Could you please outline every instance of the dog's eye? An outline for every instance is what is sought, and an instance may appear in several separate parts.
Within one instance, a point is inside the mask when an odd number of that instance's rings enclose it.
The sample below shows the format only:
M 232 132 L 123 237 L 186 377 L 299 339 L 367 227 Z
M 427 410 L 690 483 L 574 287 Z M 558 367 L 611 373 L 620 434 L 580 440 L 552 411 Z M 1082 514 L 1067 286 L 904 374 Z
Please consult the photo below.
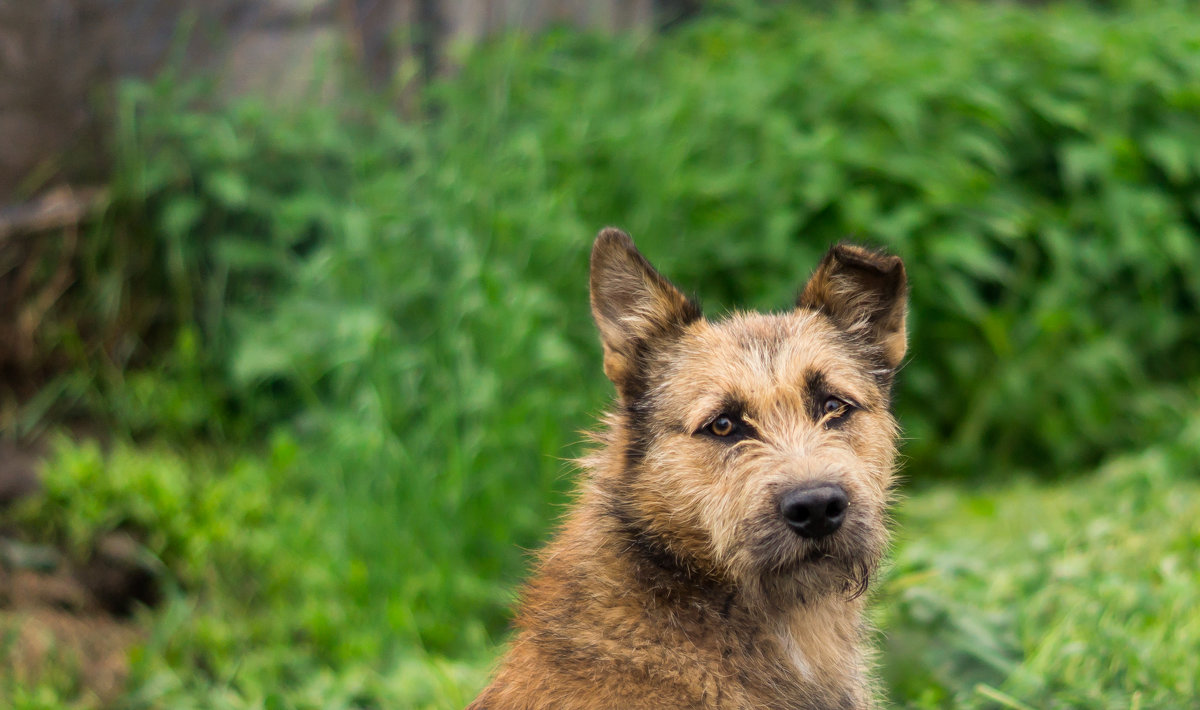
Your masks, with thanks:
M 727 411 L 717 415 L 699 429 L 695 431 L 695 435 L 701 435 L 718 439 L 727 444 L 733 444 L 749 437 L 755 436 L 755 430 L 752 424 L 748 422 L 739 414 L 731 413 Z
M 834 396 L 829 396 L 824 401 L 822 405 L 822 414 L 826 417 L 837 418 L 845 414 L 850 409 L 851 405 L 841 398 Z
M 738 423 L 732 418 L 726 415 L 720 415 L 709 424 L 707 428 L 710 433 L 719 437 L 727 437 L 732 435 L 738 431 L 739 427 Z

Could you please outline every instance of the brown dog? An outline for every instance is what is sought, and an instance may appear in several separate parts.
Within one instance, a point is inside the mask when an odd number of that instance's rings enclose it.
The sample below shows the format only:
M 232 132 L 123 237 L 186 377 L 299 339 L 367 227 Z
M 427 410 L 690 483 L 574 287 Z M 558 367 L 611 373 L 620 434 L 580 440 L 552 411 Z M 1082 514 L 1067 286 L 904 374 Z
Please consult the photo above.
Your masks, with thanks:
M 892 377 L 905 354 L 906 278 L 901 259 L 846 245 L 831 248 L 802 292 L 794 309 L 780 314 L 736 313 L 722 321 L 708 322 L 697 307 L 647 262 L 624 232 L 606 228 L 595 241 L 591 263 L 591 304 L 603 343 L 605 372 L 618 389 L 619 401 L 596 439 L 600 446 L 582 462 L 587 474 L 578 499 L 558 536 L 542 553 L 536 575 L 525 591 L 516 623 L 520 629 L 494 680 L 469 708 L 479 710 L 554 708 L 865 708 L 874 704 L 864 644 L 863 593 L 888 541 L 885 519 L 892 484 L 897 426 L 889 411 Z

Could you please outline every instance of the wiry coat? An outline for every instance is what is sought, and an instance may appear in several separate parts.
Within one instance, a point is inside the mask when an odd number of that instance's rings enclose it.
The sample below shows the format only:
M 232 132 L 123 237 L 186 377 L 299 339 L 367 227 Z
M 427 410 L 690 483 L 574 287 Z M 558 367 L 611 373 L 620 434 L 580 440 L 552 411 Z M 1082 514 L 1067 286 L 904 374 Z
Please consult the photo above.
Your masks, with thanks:
M 545 549 L 519 606 L 517 635 L 495 678 L 470 707 L 475 710 L 554 708 L 869 708 L 873 693 L 864 648 L 863 592 L 888 542 L 885 518 L 892 482 L 897 427 L 889 412 L 891 379 L 904 354 L 906 282 L 900 259 L 849 246 L 832 248 L 802 292 L 795 309 L 783 314 L 736 314 L 715 324 L 645 261 L 626 234 L 610 229 L 599 234 L 592 256 L 592 306 L 604 346 L 604 370 L 617 387 L 620 399 L 583 466 L 587 474 L 577 501 L 556 539 Z M 817 540 L 798 535 L 780 516 L 780 500 L 789 489 L 816 483 L 844 489 L 849 502 L 838 531 Z

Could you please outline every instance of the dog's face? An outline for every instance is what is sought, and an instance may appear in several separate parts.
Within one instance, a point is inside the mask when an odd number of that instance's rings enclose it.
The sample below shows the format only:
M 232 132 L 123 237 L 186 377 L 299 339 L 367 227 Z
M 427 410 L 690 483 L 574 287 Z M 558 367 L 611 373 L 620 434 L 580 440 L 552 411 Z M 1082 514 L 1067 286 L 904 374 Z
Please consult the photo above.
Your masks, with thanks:
M 707 321 L 696 306 L 650 266 L 622 232 L 606 229 L 597 240 L 592 256 L 592 306 L 605 349 L 604 370 L 619 389 L 621 408 L 610 436 L 624 456 L 619 479 L 607 485 L 613 508 L 635 534 L 681 564 L 771 600 L 860 591 L 887 544 L 885 517 L 894 466 L 896 426 L 888 408 L 892 376 L 904 354 L 906 283 L 901 260 L 853 247 L 835 247 L 826 256 L 791 311 L 778 314 L 739 313 L 718 322 Z

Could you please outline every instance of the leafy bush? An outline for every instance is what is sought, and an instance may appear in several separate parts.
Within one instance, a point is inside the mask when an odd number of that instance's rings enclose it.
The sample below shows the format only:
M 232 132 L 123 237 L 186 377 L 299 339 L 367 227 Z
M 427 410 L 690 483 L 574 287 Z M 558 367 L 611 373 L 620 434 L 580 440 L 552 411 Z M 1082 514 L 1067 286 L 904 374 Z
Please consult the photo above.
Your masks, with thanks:
M 138 401 L 210 401 L 181 421 L 213 426 L 218 412 L 265 426 L 285 421 L 315 446 L 340 502 L 389 501 L 390 534 L 351 524 L 351 546 L 410 550 L 405 563 L 375 591 L 404 586 L 417 601 L 410 620 L 426 644 L 442 649 L 502 626 L 505 601 L 493 581 L 517 577 L 517 546 L 535 546 L 563 483 L 558 461 L 607 395 L 586 304 L 586 259 L 590 237 L 605 222 L 622 223 L 667 273 L 717 306 L 786 307 L 825 246 L 850 234 L 880 243 L 907 258 L 913 285 L 912 359 L 900 380 L 899 411 L 908 433 L 908 471 L 915 478 L 1069 472 L 1175 427 L 1183 401 L 1175 383 L 1200 374 L 1200 240 L 1196 236 L 1200 160 L 1192 117 L 1200 104 L 1193 16 L 1170 9 L 1107 15 L 1076 8 L 920 7 L 900 13 L 811 15 L 781 10 L 750 19 L 701 21 L 651 44 L 562 33 L 535 40 L 509 38 L 471 56 L 461 74 L 427 92 L 428 121 L 403 121 L 368 105 L 319 106 L 287 116 L 248 101 L 224 110 L 192 109 L 196 97 L 167 83 L 126 89 L 117 210 L 161 243 L 182 320 L 197 324 L 209 385 L 188 387 L 194 399 L 150 395 Z M 489 608 L 481 628 L 463 627 L 452 609 Z M 472 574 L 442 578 L 438 562 L 471 559 Z M 155 416 L 153 407 L 136 418 L 143 426 L 180 421 L 182 410 Z
M 5 514 L 4 519 L 42 540 L 63 544 L 76 559 L 84 559 L 101 536 L 120 530 L 132 534 L 146 551 L 172 571 L 176 581 L 192 588 L 214 580 L 217 567 L 237 559 L 252 566 L 253 551 L 264 545 L 263 530 L 274 526 L 292 512 L 286 484 L 270 485 L 290 468 L 296 455 L 295 443 L 279 436 L 264 459 L 244 457 L 222 462 L 206 451 L 195 451 L 186 456 L 166 447 L 135 447 L 120 441 L 107 453 L 94 441 L 75 443 L 63 436 L 57 440 L 41 471 L 42 491 Z M 283 492 L 286 504 L 282 506 L 271 499 Z M 221 583 L 231 584 L 227 574 Z
M 185 320 L 199 321 L 223 386 L 261 422 L 275 422 L 328 406 L 374 407 L 398 439 L 430 402 L 455 401 L 463 416 L 548 395 L 572 425 L 603 388 L 592 382 L 582 396 L 558 368 L 596 370 L 583 286 L 588 240 L 600 224 L 619 222 L 676 279 L 722 307 L 738 304 L 784 308 L 825 246 L 848 235 L 883 244 L 907 258 L 913 283 L 913 354 L 899 393 L 914 471 L 940 477 L 1025 469 L 1054 474 L 1168 427 L 1176 408 L 1171 383 L 1200 373 L 1197 176 L 1200 168 L 1195 20 L 1180 10 L 1105 15 L 1077 8 L 918 7 L 903 13 L 812 15 L 773 10 L 756 21 L 702 21 L 651 45 L 562 33 L 538 40 L 509 39 L 472 56 L 461 76 L 429 91 L 430 120 L 407 124 L 375 109 L 321 107 L 286 116 L 247 102 L 225 111 L 188 110 L 195 97 L 167 86 L 128 88 L 121 205 L 145 205 L 141 223 L 163 242 Z

